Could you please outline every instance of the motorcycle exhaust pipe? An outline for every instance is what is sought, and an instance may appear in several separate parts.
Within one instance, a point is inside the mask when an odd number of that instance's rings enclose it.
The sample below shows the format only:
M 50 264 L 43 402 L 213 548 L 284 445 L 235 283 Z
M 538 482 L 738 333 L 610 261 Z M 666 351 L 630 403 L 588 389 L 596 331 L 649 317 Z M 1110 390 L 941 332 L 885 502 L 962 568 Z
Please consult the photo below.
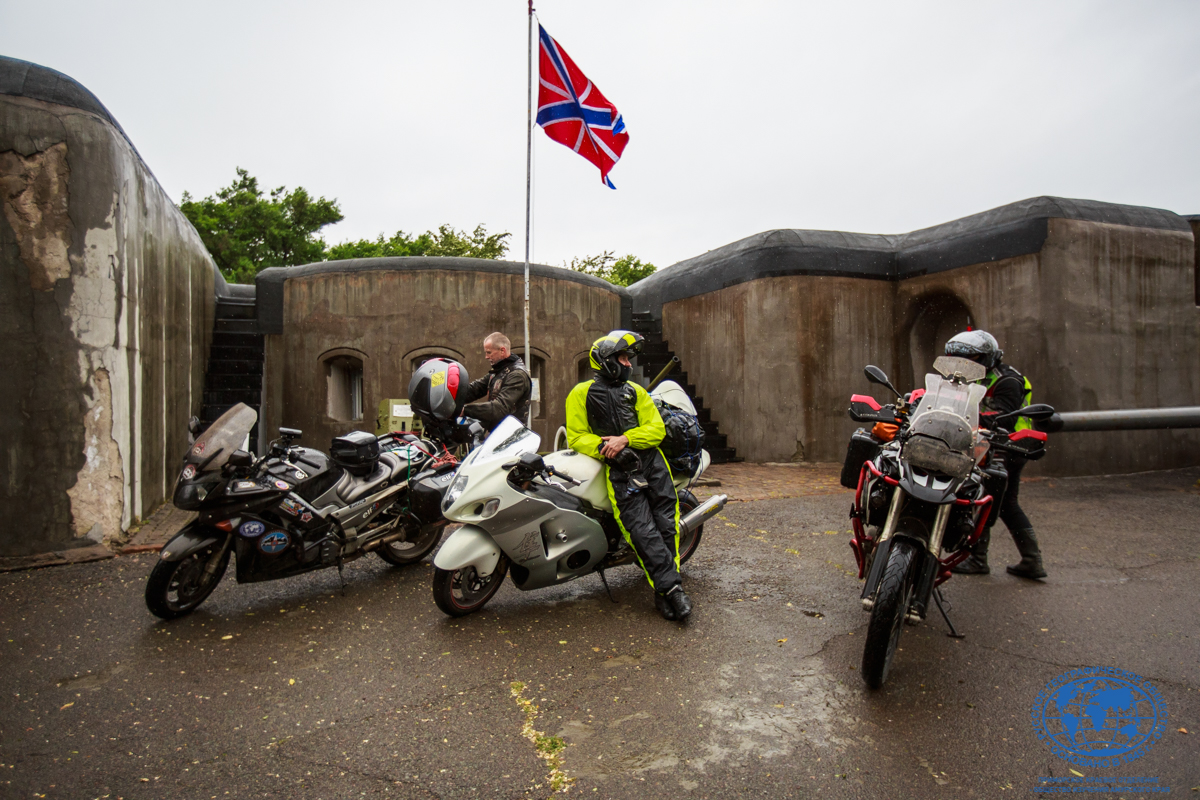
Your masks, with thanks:
M 720 512 L 726 506 L 728 496 L 723 494 L 712 497 L 684 516 L 680 521 L 681 528 L 689 533 Z
M 405 531 L 398 531 L 368 542 L 362 546 L 362 552 L 370 552 L 400 539 L 405 535 Z

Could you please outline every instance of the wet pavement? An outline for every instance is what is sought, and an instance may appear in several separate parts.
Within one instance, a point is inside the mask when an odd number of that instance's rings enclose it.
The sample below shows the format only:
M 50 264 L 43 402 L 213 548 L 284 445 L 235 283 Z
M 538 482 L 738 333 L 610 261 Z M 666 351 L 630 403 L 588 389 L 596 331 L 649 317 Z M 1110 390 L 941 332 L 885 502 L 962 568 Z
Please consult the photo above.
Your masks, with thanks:
M 1003 574 L 954 578 L 944 587 L 963 640 L 949 639 L 939 618 L 905 629 L 891 677 L 880 692 L 866 691 L 858 673 L 866 622 L 847 534 L 850 496 L 822 468 L 733 465 L 746 473 L 743 498 L 706 526 L 702 546 L 684 572 L 697 611 L 685 626 L 657 618 L 644 579 L 631 567 L 609 573 L 615 604 L 596 577 L 528 594 L 506 584 L 483 612 L 456 621 L 444 617 L 431 602 L 429 564 L 395 570 L 374 557 L 348 564 L 344 596 L 334 569 L 273 583 L 237 585 L 230 572 L 211 598 L 191 617 L 165 624 L 147 613 L 142 597 L 153 553 L 0 575 L 0 798 L 320 797 L 483 798 L 547 797 L 554 757 L 568 778 L 567 797 L 1001 797 L 1032 792 L 1038 777 L 1152 777 L 1177 795 L 1200 793 L 1200 470 L 1029 482 L 1021 497 L 1042 538 L 1050 579 L 1032 583 Z M 1030 722 L 1030 706 L 1045 684 L 1071 668 L 1099 665 L 1138 672 L 1160 690 L 1170 716 L 1165 735 L 1147 755 L 1124 767 L 1093 770 L 1062 761 L 1037 739 Z M 1000 530 L 993 540 L 993 566 L 1015 561 L 1013 542 Z M 731 472 L 705 491 L 734 491 L 738 478 Z

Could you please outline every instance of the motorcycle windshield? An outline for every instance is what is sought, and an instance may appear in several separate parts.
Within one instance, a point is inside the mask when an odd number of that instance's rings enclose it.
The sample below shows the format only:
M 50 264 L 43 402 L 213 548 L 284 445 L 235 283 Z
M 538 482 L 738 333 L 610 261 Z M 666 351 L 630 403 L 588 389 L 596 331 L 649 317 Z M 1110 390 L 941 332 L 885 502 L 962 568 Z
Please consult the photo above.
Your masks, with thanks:
M 465 459 L 462 466 L 479 466 L 498 460 L 510 461 L 527 452 L 537 452 L 540 444 L 540 436 L 522 425 L 515 417 L 507 416 L 496 428 L 481 445 Z
M 184 459 L 185 464 L 196 464 L 197 472 L 218 470 L 223 467 L 232 453 L 241 448 L 257 419 L 256 410 L 240 402 L 228 410 L 211 425 L 196 441 L 189 449 Z
M 926 375 L 925 393 L 912 417 L 912 427 L 916 430 L 921 415 L 934 410 L 946 412 L 965 419 L 972 431 L 979 426 L 979 405 L 987 390 L 979 383 L 956 384 L 932 373 Z

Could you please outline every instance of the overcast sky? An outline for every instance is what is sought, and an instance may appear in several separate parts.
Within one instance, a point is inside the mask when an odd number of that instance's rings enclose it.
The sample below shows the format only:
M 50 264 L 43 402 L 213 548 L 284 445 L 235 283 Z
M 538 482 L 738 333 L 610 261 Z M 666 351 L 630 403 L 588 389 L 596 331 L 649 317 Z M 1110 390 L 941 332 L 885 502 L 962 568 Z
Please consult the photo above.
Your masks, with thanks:
M 763 230 L 790 227 L 898 234 L 1042 194 L 1200 212 L 1200 2 L 837 2 L 576 2 L 540 0 L 538 19 L 623 114 L 631 141 L 611 177 L 618 191 L 606 189 L 593 165 L 534 131 L 534 261 L 552 264 L 606 250 L 637 255 L 660 268 Z M 0 0 L 0 53 L 58 69 L 87 86 L 119 120 L 168 194 L 205 196 L 232 181 L 237 165 L 258 177 L 263 188 L 298 185 L 340 202 L 346 220 L 324 231 L 329 242 L 450 225 L 512 232 L 510 258 L 521 261 L 524 250 L 527 15 L 524 0 L 170 3 Z

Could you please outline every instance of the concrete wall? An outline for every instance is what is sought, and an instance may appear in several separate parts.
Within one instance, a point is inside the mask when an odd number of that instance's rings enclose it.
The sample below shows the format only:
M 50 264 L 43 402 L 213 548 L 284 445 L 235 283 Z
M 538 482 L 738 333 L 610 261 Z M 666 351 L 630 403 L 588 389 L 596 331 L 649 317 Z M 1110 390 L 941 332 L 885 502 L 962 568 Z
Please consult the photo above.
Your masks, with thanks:
M 481 349 L 484 336 L 498 330 L 509 336 L 518 352 L 523 348 L 523 265 L 467 259 L 399 258 L 338 262 L 263 271 L 258 282 L 260 328 L 266 333 L 261 442 L 269 442 L 280 425 L 301 428 L 305 445 L 326 449 L 333 437 L 355 429 L 375 431 L 375 411 L 382 398 L 406 399 L 413 359 L 434 351 L 461 360 L 474 380 L 489 370 Z M 577 381 L 577 362 L 594 340 L 621 324 L 624 290 L 573 272 L 538 266 L 531 278 L 531 335 L 533 354 L 545 360 L 542 415 L 533 422 L 547 449 L 557 428 L 564 423 L 564 398 Z M 364 363 L 364 419 L 336 420 L 327 413 L 327 383 L 324 360 L 339 353 L 354 356 Z
M 738 454 L 752 461 L 834 461 L 843 457 L 845 409 L 852 390 L 870 394 L 861 367 L 871 362 L 888 371 L 893 367 L 891 311 L 895 287 L 890 282 L 836 277 L 792 276 L 761 279 L 666 304 L 663 308 L 663 336 L 678 355 L 692 382 Z
M 201 407 L 206 350 L 213 326 L 215 282 L 222 282 L 196 233 L 163 190 L 113 120 L 87 91 L 58 72 L 0 58 L 0 339 L 0 372 L 6 384 L 0 395 L 0 556 L 26 555 L 108 542 L 158 505 L 173 487 L 178 459 L 187 448 L 187 419 Z M 67 98 L 53 103 L 37 97 Z
M 753 461 L 840 461 L 854 423 L 844 415 L 850 393 L 861 392 L 888 399 L 886 390 L 873 390 L 860 373 L 867 362 L 881 366 L 903 392 L 918 385 L 947 338 L 969 322 L 998 336 L 1008 361 L 1030 377 L 1036 398 L 1065 411 L 1200 404 L 1200 311 L 1196 303 L 1196 238 L 1185 226 L 1169 221 L 1153 228 L 1077 219 L 1048 218 L 1026 254 L 895 277 L 838 277 L 807 274 L 801 255 L 792 265 L 771 264 L 769 270 L 795 273 L 747 280 L 736 259 L 716 265 L 745 282 L 720 287 L 720 275 L 707 276 L 715 288 L 662 303 L 663 333 L 739 455 Z M 1200 463 L 1200 431 L 1144 431 L 1123 433 L 1076 433 L 1053 436 L 1050 456 L 1030 468 L 1030 474 L 1090 474 L 1166 468 Z M 639 284 L 631 288 L 638 309 Z

